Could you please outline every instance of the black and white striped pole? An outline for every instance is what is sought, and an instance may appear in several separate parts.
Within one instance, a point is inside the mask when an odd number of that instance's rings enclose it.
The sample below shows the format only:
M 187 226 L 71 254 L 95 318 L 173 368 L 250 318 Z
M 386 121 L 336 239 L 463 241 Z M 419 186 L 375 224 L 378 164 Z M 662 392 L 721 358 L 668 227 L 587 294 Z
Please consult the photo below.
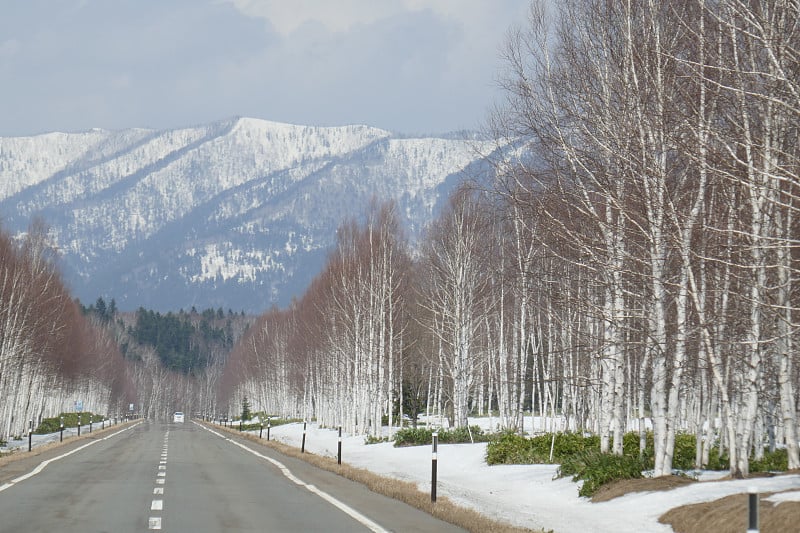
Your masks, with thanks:
M 759 495 L 757 487 L 749 487 L 748 490 L 749 503 L 748 508 L 748 526 L 747 533 L 759 533 Z
M 64 417 L 62 415 L 60 418 L 60 442 L 63 442 L 64 421 Z
M 437 488 L 437 465 L 438 457 L 437 459 L 438 443 L 438 432 L 434 431 L 432 434 L 432 459 L 431 482 L 431 502 L 435 503 L 437 498 L 436 490 Z
M 82 419 L 80 412 L 78 415 L 78 423 L 77 427 L 78 431 L 77 432 L 77 436 L 80 437 L 81 431 L 81 424 L 82 422 L 81 417 Z
M 301 453 L 304 453 L 306 438 L 306 430 L 307 424 L 304 420 L 303 429 L 303 431 L 301 449 Z
M 259 439 L 263 438 L 262 437 L 264 424 L 263 425 L 263 421 L 261 421 L 260 424 Z
M 28 451 L 30 452 L 32 449 L 32 440 L 33 424 L 33 420 L 31 419 L 29 420 L 28 445 Z
M 341 465 L 342 447 L 342 430 L 341 426 L 339 426 L 338 431 L 338 442 L 337 463 L 339 465 Z
M 267 439 L 269 442 L 270 438 L 271 421 L 271 417 L 268 417 L 267 424 Z

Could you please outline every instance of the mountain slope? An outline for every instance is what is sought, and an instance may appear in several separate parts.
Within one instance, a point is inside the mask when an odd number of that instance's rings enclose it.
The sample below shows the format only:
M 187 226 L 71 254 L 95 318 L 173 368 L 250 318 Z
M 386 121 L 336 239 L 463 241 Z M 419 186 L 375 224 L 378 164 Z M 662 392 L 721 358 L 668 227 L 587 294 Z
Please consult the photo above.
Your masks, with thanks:
M 166 131 L 132 130 L 113 132 L 98 130 L 75 134 L 53 133 L 27 138 L 0 138 L 0 214 L 4 227 L 15 233 L 24 231 L 32 217 L 39 216 L 49 225 L 63 259 L 66 276 L 78 298 L 91 302 L 98 296 L 114 297 L 121 308 L 145 307 L 163 309 L 219 307 L 260 311 L 272 305 L 284 305 L 301 293 L 320 268 L 342 219 L 361 216 L 371 200 L 395 200 L 413 238 L 431 218 L 465 169 L 476 162 L 475 148 L 488 148 L 466 138 L 404 138 L 368 126 L 322 127 L 293 126 L 244 117 L 192 128 Z

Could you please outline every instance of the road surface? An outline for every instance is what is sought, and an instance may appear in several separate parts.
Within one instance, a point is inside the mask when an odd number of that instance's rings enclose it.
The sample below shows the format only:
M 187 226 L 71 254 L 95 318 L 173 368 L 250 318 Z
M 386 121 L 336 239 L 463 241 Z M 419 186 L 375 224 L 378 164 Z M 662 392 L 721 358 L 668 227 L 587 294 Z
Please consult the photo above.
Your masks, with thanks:
M 0 532 L 24 533 L 29 531 L 100 532 L 120 533 L 159 530 L 170 532 L 345 532 L 378 531 L 450 532 L 464 531 L 402 503 L 371 492 L 363 486 L 251 442 L 195 423 L 162 423 L 143 421 L 128 427 L 79 441 L 0 467 Z

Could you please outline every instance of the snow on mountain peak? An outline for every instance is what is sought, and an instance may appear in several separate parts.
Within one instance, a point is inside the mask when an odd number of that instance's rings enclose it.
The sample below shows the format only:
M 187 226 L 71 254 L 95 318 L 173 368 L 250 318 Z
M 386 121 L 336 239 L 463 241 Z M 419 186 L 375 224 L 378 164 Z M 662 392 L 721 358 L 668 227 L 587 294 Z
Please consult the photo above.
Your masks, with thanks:
M 191 305 L 235 307 L 256 311 L 274 304 L 284 304 L 302 292 L 321 267 L 327 249 L 335 242 L 335 231 L 343 219 L 361 216 L 372 199 L 397 201 L 413 236 L 431 218 L 464 169 L 481 159 L 474 153 L 475 140 L 458 137 L 405 138 L 380 129 L 362 125 L 323 127 L 294 125 L 240 117 L 195 127 L 161 131 L 142 129 L 43 134 L 34 137 L 0 138 L 0 215 L 7 230 L 24 232 L 32 216 L 41 216 L 50 227 L 62 253 L 67 277 L 81 299 L 92 302 L 99 294 L 114 297 L 121 306 L 174 309 Z

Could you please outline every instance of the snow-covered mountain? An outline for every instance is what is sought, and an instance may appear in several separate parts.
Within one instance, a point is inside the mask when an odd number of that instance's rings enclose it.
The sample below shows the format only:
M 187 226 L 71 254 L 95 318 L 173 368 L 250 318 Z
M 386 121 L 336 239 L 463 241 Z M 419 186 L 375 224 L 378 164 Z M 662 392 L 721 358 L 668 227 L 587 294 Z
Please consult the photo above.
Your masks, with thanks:
M 259 311 L 286 303 L 304 291 L 312 277 L 319 272 L 341 221 L 364 214 L 371 199 L 396 199 L 412 239 L 431 218 L 466 171 L 482 165 L 475 149 L 485 150 L 471 135 L 410 138 L 367 126 L 305 127 L 245 118 L 238 118 L 192 128 L 164 131 L 140 129 L 47 134 L 21 138 L 0 138 L 0 224 L 13 233 L 24 232 L 32 218 L 39 215 L 50 228 L 62 257 L 65 276 L 77 298 L 92 303 L 98 296 L 115 297 L 120 308 L 131 309 L 141 306 L 161 310 L 218 307 Z

